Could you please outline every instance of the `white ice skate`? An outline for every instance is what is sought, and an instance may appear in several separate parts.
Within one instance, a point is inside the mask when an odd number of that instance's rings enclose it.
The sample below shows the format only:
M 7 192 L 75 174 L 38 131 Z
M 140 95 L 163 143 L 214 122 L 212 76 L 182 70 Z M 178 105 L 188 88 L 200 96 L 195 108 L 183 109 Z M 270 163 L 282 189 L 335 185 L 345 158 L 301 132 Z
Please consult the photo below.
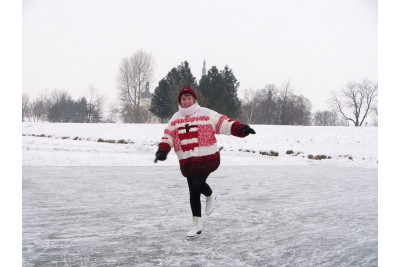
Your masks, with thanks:
M 195 238 L 201 235 L 202 231 L 202 226 L 201 217 L 199 217 L 193 216 L 193 227 L 189 230 L 187 234 L 187 238 Z
M 210 196 L 206 197 L 206 205 L 205 212 L 208 216 L 209 215 L 213 212 L 216 200 L 216 194 L 213 192 Z

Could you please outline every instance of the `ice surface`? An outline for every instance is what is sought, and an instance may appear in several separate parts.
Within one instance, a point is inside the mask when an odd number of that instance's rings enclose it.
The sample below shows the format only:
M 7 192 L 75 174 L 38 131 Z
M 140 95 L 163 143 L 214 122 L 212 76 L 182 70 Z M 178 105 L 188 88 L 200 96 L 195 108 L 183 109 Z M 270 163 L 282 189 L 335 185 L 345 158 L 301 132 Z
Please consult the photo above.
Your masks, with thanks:
M 208 178 L 208 182 L 218 195 L 216 208 L 209 218 L 203 215 L 204 227 L 202 236 L 196 240 L 186 240 L 185 235 L 191 223 L 191 215 L 186 180 L 181 175 L 177 166 L 153 165 L 149 167 L 138 167 L 108 166 L 104 167 L 82 166 L 23 166 L 23 266 L 276 266 L 377 266 L 378 248 L 377 195 L 377 169 L 326 165 L 312 163 L 305 166 L 222 166 Z

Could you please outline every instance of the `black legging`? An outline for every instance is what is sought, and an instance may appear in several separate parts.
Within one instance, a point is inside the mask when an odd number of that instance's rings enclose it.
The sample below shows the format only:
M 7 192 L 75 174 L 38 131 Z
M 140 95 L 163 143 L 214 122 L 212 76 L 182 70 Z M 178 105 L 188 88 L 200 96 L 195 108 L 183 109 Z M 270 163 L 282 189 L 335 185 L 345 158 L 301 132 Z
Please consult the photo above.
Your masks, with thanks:
M 206 182 L 206 180 L 209 175 L 210 174 L 206 174 L 204 175 L 199 175 L 187 177 L 188 187 L 189 185 L 190 199 L 190 204 L 193 216 L 201 217 L 201 208 L 200 195 L 203 194 L 206 196 L 210 196 L 212 193 L 212 191 L 210 187 Z

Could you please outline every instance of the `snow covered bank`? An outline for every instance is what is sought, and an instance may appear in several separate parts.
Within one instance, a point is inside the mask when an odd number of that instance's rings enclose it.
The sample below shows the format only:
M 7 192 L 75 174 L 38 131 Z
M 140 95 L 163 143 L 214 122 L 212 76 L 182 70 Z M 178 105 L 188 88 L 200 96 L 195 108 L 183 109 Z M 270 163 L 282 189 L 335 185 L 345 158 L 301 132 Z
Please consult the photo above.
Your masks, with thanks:
M 30 166 L 145 166 L 154 165 L 153 160 L 157 145 L 162 135 L 165 125 L 161 124 L 87 124 L 57 123 L 37 123 L 27 122 L 22 124 L 23 165 Z M 374 127 L 331 127 L 297 126 L 278 126 L 252 125 L 258 134 L 242 139 L 230 136 L 217 136 L 219 145 L 222 149 L 222 165 L 289 165 L 326 164 L 340 164 L 371 168 L 378 168 L 378 129 Z M 170 153 L 167 161 L 158 163 L 163 166 L 177 166 L 177 158 L 175 153 Z M 323 155 L 331 159 L 316 160 L 310 158 L 319 155 Z M 278 152 L 278 157 L 259 154 L 272 152 Z M 110 144 L 111 140 L 118 142 Z

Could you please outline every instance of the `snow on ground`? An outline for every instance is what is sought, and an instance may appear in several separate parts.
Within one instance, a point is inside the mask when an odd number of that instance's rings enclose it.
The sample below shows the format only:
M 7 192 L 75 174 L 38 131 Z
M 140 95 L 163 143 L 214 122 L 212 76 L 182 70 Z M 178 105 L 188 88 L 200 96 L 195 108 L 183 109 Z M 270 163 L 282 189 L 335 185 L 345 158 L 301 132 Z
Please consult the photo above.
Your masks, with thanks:
M 377 166 L 377 128 L 327 127 L 255 126 L 257 134 L 241 139 L 230 136 L 219 136 L 219 145 L 223 146 L 221 167 L 206 180 L 218 195 L 215 211 L 208 217 L 203 215 L 204 231 L 199 239 L 188 241 L 185 237 L 191 218 L 189 195 L 185 178 L 181 176 L 176 156 L 172 152 L 167 161 L 154 164 L 154 154 L 163 131 L 164 125 L 22 123 L 23 168 L 22 197 L 23 266 L 377 266 L 378 255 Z M 308 154 L 322 154 L 333 158 L 324 160 L 307 159 Z M 99 138 L 106 140 L 126 140 L 128 144 L 116 144 L 97 142 Z M 259 151 L 279 151 L 279 157 L 263 156 Z M 296 156 L 285 154 L 289 149 L 302 153 Z
M 157 144 L 161 139 L 165 125 L 159 124 L 97 124 L 23 123 L 22 129 L 23 139 L 23 165 L 34 166 L 153 166 L 154 155 L 157 149 Z M 341 164 L 371 168 L 377 168 L 378 154 L 378 130 L 374 127 L 316 127 L 294 126 L 277 126 L 253 125 L 257 133 L 246 138 L 237 138 L 232 136 L 218 135 L 218 144 L 223 148 L 221 154 L 222 165 L 305 165 L 316 162 L 313 160 L 308 160 L 308 155 L 321 155 L 330 156 L 331 159 L 321 160 L 319 164 Z M 179 163 L 175 154 L 170 152 L 168 161 L 160 163 L 164 166 L 175 166 Z M 123 144 L 115 144 L 96 142 L 99 138 L 106 140 L 123 140 L 133 143 Z M 270 152 L 271 150 L 279 153 L 279 157 L 263 156 L 259 152 Z M 293 150 L 293 154 L 285 154 L 289 150 Z M 43 135 L 51 137 L 36 137 Z M 72 140 L 78 137 L 82 140 Z

